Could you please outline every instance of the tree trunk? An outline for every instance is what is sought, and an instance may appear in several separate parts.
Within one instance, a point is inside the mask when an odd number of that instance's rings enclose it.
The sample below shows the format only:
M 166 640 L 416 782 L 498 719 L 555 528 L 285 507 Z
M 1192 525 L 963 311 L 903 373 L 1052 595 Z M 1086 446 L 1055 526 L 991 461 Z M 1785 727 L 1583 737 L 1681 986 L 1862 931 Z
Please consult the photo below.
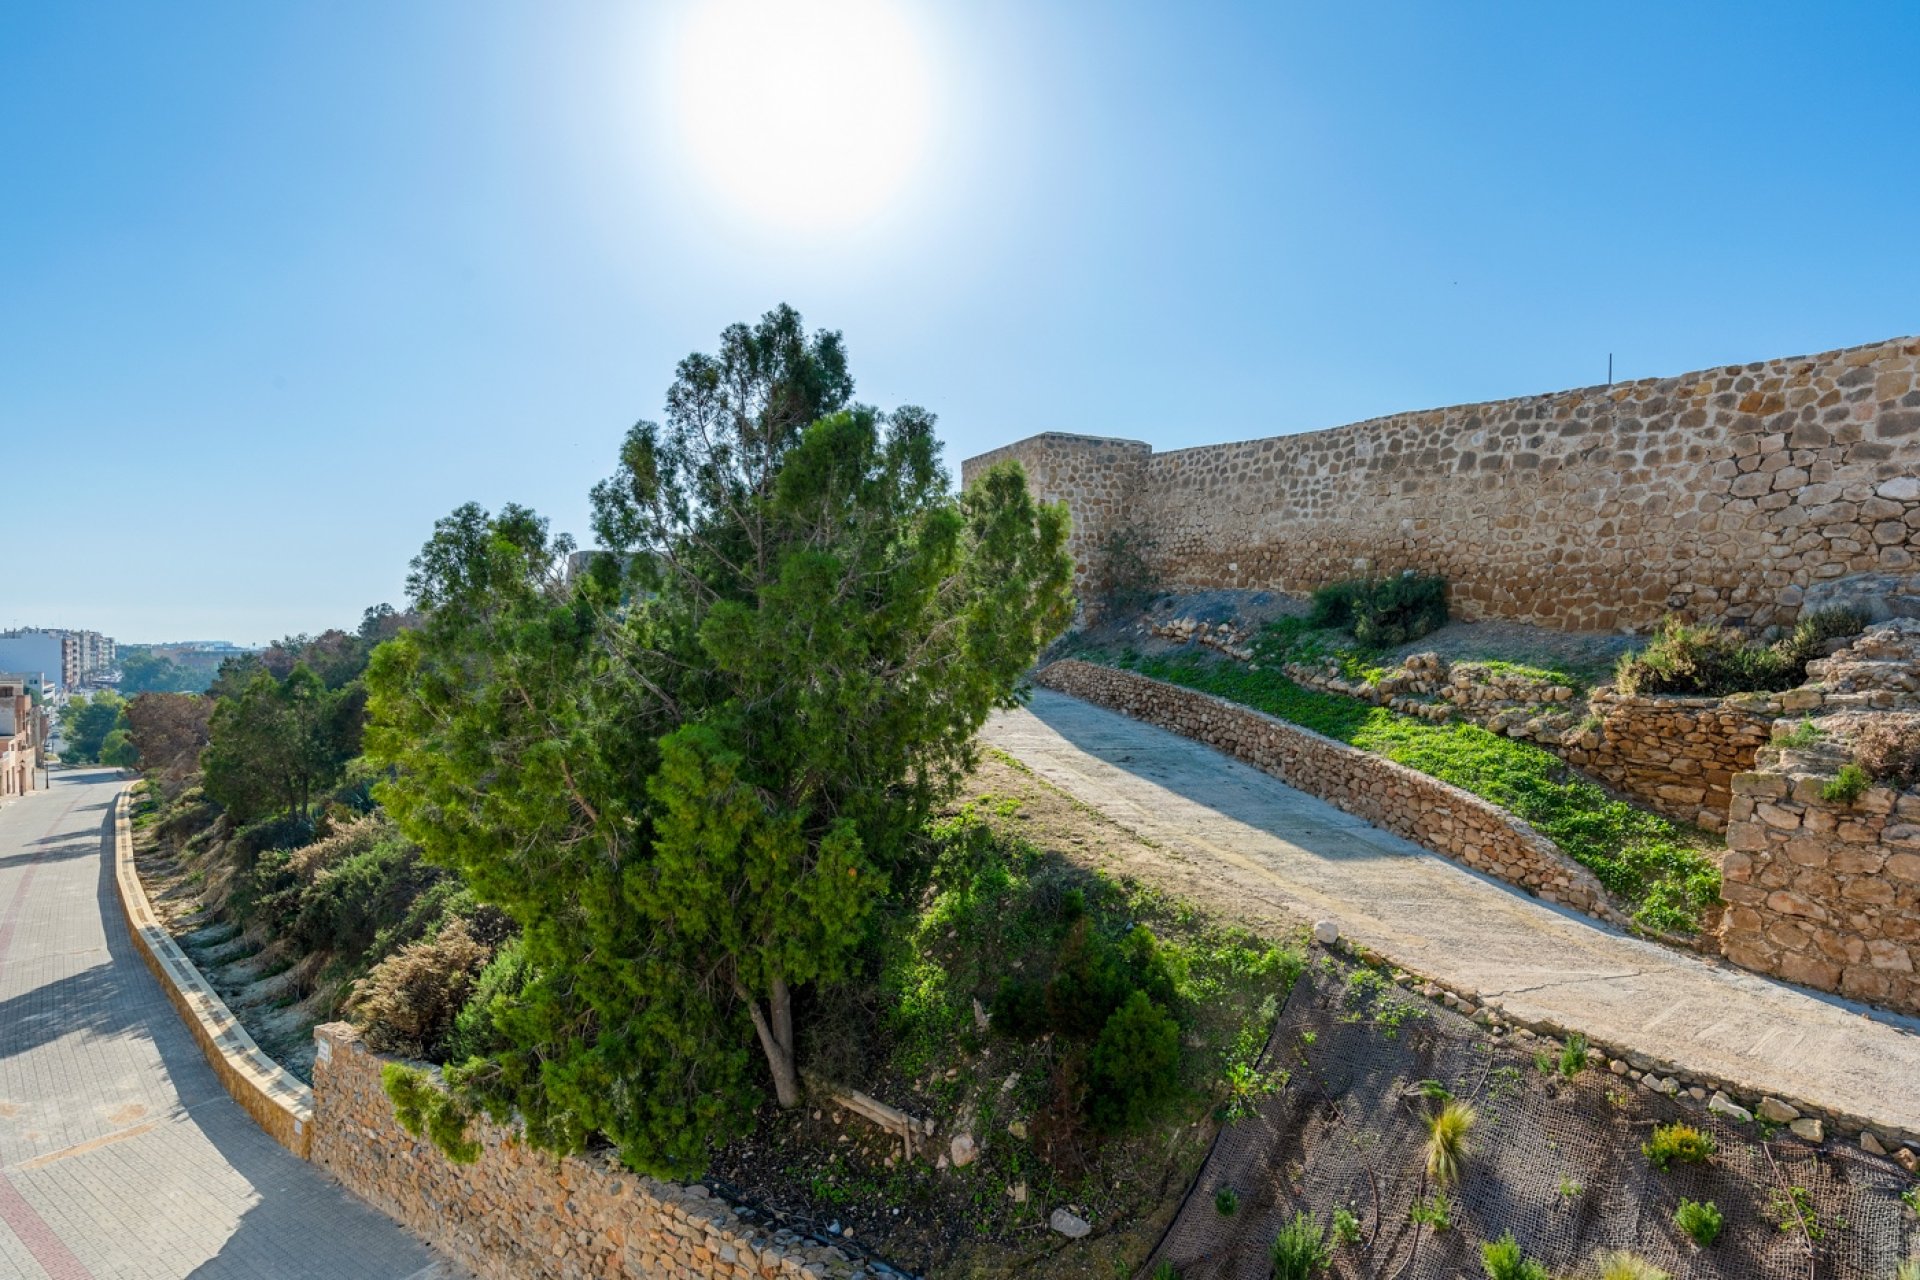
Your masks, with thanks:
M 772 1023 L 757 1001 L 747 994 L 743 988 L 736 987 L 736 991 L 747 1007 L 774 1080 L 777 1102 L 782 1109 L 793 1109 L 801 1103 L 801 1090 L 792 1050 L 790 994 L 784 982 L 776 982 L 773 995 L 769 1002 L 773 1012 Z M 785 1040 L 781 1039 L 775 1030 L 784 1024 L 786 1031 Z

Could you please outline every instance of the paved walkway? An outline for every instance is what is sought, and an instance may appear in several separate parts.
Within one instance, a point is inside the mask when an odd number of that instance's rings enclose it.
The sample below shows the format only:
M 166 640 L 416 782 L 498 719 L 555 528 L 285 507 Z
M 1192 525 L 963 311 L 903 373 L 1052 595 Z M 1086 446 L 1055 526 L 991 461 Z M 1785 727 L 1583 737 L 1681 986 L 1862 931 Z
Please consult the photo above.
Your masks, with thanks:
M 1347 936 L 1423 975 L 1481 993 L 1520 1020 L 1549 1022 L 1674 1063 L 1696 1075 L 1742 1084 L 1749 1094 L 1801 1099 L 1911 1134 L 1920 1134 L 1920 1022 L 1883 1015 L 1870 1020 L 1859 1005 L 1793 988 L 1616 932 L 1584 916 L 1554 908 L 1365 823 L 1235 760 L 1177 735 L 1051 691 L 1037 689 L 1029 709 L 996 714 L 981 736 L 1071 795 L 1161 847 L 1173 876 L 1203 874 L 1257 915 L 1277 909 L 1308 920 L 1335 917 Z
M 111 805 L 123 782 L 111 771 L 54 771 L 52 788 L 0 808 L 0 1276 L 12 1280 L 179 1280 L 184 1277 L 260 1280 L 386 1280 L 456 1274 L 397 1226 L 266 1137 L 226 1094 L 129 942 L 114 894 L 110 857 Z

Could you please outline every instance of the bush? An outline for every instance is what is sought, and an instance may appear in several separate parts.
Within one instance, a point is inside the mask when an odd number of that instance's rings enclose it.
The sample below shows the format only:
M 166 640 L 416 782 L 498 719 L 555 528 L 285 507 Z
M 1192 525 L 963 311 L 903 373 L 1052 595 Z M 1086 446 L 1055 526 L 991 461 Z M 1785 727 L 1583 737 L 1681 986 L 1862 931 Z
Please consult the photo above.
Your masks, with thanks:
M 1705 1163 L 1717 1150 L 1717 1142 L 1708 1134 L 1682 1122 L 1656 1126 L 1649 1140 L 1642 1144 L 1642 1153 L 1656 1169 L 1666 1170 L 1672 1162 L 1689 1163 Z
M 1510 1229 L 1496 1241 L 1482 1244 L 1483 1267 L 1490 1280 L 1549 1280 L 1549 1274 L 1545 1266 L 1537 1261 L 1526 1258 Z
M 1179 1027 L 1173 1016 L 1154 1002 L 1144 990 L 1135 990 L 1109 1019 L 1091 1053 L 1089 1079 L 1089 1115 L 1096 1127 L 1111 1132 L 1137 1129 L 1176 1088 L 1180 1054 Z
M 1860 799 L 1870 787 L 1872 779 L 1859 764 L 1851 762 L 1841 767 L 1835 776 L 1822 785 L 1819 793 L 1822 800 L 1830 803 L 1850 805 Z
M 1723 1215 L 1713 1202 L 1696 1202 L 1682 1198 L 1674 1217 L 1676 1224 L 1700 1247 L 1707 1247 L 1715 1243 L 1723 1228 Z
M 1920 787 L 1920 720 L 1881 719 L 1871 722 L 1860 731 L 1855 741 L 1854 758 L 1873 779 L 1901 788 Z
M 1270 1249 L 1274 1280 L 1308 1280 L 1331 1264 L 1332 1254 L 1326 1243 L 1324 1231 L 1311 1215 L 1301 1211 L 1278 1233 Z
M 1801 618 L 1787 635 L 1769 644 L 1756 644 L 1737 632 L 1712 624 L 1689 624 L 1672 615 L 1662 620 L 1645 650 L 1623 656 L 1614 673 L 1618 688 L 1629 694 L 1683 694 L 1717 696 L 1754 691 L 1781 691 L 1804 682 L 1807 663 L 1823 654 L 1830 640 L 1857 633 L 1867 624 L 1866 615 L 1851 609 L 1820 610 Z
M 505 1050 L 510 1042 L 496 1029 L 495 1020 L 498 1012 L 513 1003 L 532 977 L 532 968 L 521 939 L 515 936 L 500 946 L 473 983 L 471 994 L 456 1016 L 445 1043 L 444 1062 L 462 1063 L 473 1057 Z
M 1008 976 L 1002 979 L 990 1006 L 992 1026 L 997 1031 L 1023 1041 L 1037 1038 L 1048 1030 L 1047 986 L 1035 980 Z
M 1216 1193 L 1214 1200 L 1216 1212 L 1222 1216 L 1233 1216 L 1237 1211 L 1239 1202 L 1237 1192 L 1230 1187 L 1222 1187 Z
M 1045 996 L 1048 1023 L 1055 1032 L 1084 1040 L 1100 1034 L 1108 1021 L 1134 990 L 1142 990 L 1159 1003 L 1172 1004 L 1174 984 L 1151 931 L 1139 925 L 1118 942 L 1111 941 L 1095 927 L 1092 917 L 1083 915 L 1073 920 L 1064 939 Z
M 1314 591 L 1307 627 L 1313 629 L 1341 628 L 1350 632 L 1361 645 L 1371 648 L 1391 648 L 1430 633 L 1448 621 L 1445 579 L 1409 573 L 1385 578 L 1352 580 L 1329 584 Z
M 487 948 L 471 936 L 466 919 L 450 919 L 435 937 L 411 944 L 383 960 L 356 987 L 348 1011 L 371 1047 L 379 1051 L 426 1058 L 438 1057 L 458 1015 L 467 1003 L 476 979 L 490 957 Z

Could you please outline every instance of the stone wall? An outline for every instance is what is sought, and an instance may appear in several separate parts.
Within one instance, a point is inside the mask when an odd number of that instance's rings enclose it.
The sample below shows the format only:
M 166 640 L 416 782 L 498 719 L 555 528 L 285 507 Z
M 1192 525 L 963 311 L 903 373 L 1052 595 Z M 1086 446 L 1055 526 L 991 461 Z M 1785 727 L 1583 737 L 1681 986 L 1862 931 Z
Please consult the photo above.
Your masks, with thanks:
M 1124 713 L 1205 744 L 1252 765 L 1351 814 L 1473 868 L 1523 888 L 1541 898 L 1617 922 L 1621 918 L 1594 877 L 1522 821 L 1471 794 L 1419 772 L 1225 700 L 1135 674 L 1075 660 L 1062 660 L 1044 667 L 1034 678 L 1039 684 Z
M 1721 891 L 1728 905 L 1721 923 L 1721 950 L 1735 964 L 1823 990 L 1835 992 L 1920 1015 L 1920 798 L 1920 793 L 1873 788 L 1850 806 L 1820 799 L 1821 775 L 1770 771 L 1745 773 L 1735 778 Z
M 995 464 L 1011 459 L 1021 462 L 1033 492 L 1048 501 L 1067 500 L 1073 517 L 1067 547 L 1075 566 L 1074 588 L 1085 599 L 1089 568 L 1098 547 L 1109 534 L 1134 522 L 1151 447 L 1142 442 L 1047 432 L 964 461 L 963 478 L 966 483 Z
M 1416 569 L 1447 577 L 1457 617 L 1513 619 L 1568 629 L 1646 628 L 1666 612 L 1758 625 L 1790 620 L 1820 584 L 1854 574 L 1908 574 L 1920 560 L 1920 339 L 1902 338 L 1864 347 L 1511 400 L 1399 414 L 1331 430 L 1154 454 L 1144 443 L 1054 434 L 1033 437 L 964 463 L 963 478 L 1004 457 L 1021 458 L 1040 497 L 1069 503 L 1078 559 L 1118 522 L 1135 521 L 1152 535 L 1160 574 L 1168 587 L 1306 588 L 1365 572 Z
M 607 1156 L 594 1154 L 556 1159 L 525 1146 L 515 1132 L 482 1122 L 475 1126 L 484 1152 L 474 1165 L 455 1165 L 399 1127 L 381 1084 L 382 1057 L 369 1051 L 349 1025 L 336 1023 L 317 1027 L 313 1090 L 315 1117 L 311 1158 L 351 1190 L 486 1280 L 575 1280 L 629 1277 L 717 1280 L 782 1277 L 804 1280 L 900 1273 L 851 1261 L 843 1251 L 762 1226 L 699 1187 L 678 1186 L 635 1175 Z
M 1714 830 L 1724 829 L 1733 797 L 1732 778 L 1753 768 L 1757 751 L 1769 740 L 1773 721 L 1782 714 L 1782 698 L 1777 695 L 1721 697 L 1633 696 L 1604 687 L 1593 694 L 1588 707 L 1599 722 L 1556 749 L 1572 765 L 1667 816 Z
M 114 872 L 123 916 L 135 948 L 192 1035 L 222 1086 L 266 1133 L 297 1156 L 309 1158 L 313 1123 L 313 1098 L 308 1087 L 262 1051 L 158 919 L 137 873 L 129 816 L 129 795 L 124 791 L 116 798 Z

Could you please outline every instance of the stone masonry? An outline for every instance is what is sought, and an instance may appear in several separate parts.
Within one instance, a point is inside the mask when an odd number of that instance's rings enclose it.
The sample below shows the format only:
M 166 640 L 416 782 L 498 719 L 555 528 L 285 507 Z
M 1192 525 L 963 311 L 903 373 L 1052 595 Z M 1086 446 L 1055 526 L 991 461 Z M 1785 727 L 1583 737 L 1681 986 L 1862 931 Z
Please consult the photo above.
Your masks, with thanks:
M 423 1139 L 414 1139 L 399 1127 L 380 1080 L 387 1059 L 369 1051 L 347 1023 L 316 1027 L 312 1159 L 357 1194 L 487 1280 L 577 1280 L 630 1277 L 652 1280 L 821 1280 L 882 1274 L 879 1268 L 857 1265 L 841 1251 L 754 1223 L 700 1186 L 677 1186 L 633 1174 L 602 1153 L 556 1159 L 527 1146 L 515 1131 L 477 1121 L 483 1153 L 474 1165 L 453 1165 Z
M 1920 1015 L 1920 792 L 1875 785 L 1851 801 L 1823 798 L 1823 789 L 1852 754 L 1854 738 L 1870 722 L 1920 722 L 1920 619 L 1896 617 L 1870 627 L 1840 651 L 1808 664 L 1809 684 L 1781 696 L 1787 710 L 1800 718 L 1777 722 L 1772 741 L 1758 751 L 1753 769 L 1734 778 L 1721 892 L 1728 904 L 1720 929 L 1723 953 L 1745 967 Z
M 1358 817 L 1481 872 L 1519 886 L 1541 898 L 1616 922 L 1621 918 L 1595 877 L 1522 821 L 1471 794 L 1419 772 L 1228 701 L 1124 671 L 1070 659 L 1051 663 L 1034 677 L 1039 684 L 1134 717 L 1215 748 Z
M 1596 723 L 1554 749 L 1573 766 L 1668 816 L 1713 830 L 1724 829 L 1733 797 L 1732 778 L 1752 768 L 1756 753 L 1769 739 L 1774 721 L 1783 711 L 1781 695 L 1742 695 L 1728 698 L 1625 694 L 1609 687 L 1593 693 L 1589 705 Z
M 1905 1012 L 1920 1013 L 1920 794 L 1873 788 L 1851 805 L 1821 799 L 1821 776 L 1767 771 L 1736 776 L 1721 891 L 1728 904 L 1721 927 L 1721 950 L 1736 964 L 1824 990 L 1835 991 Z
M 964 479 L 1005 458 L 1019 458 L 1040 498 L 1067 501 L 1075 524 L 1071 548 L 1084 571 L 1088 551 L 1118 526 L 1133 524 L 1150 536 L 1157 570 L 1169 588 L 1240 587 L 1297 591 L 1364 573 L 1416 569 L 1448 578 L 1456 617 L 1512 619 L 1574 630 L 1648 627 L 1665 613 L 1762 626 L 1791 620 L 1824 582 L 1855 574 L 1912 575 L 1920 560 L 1920 338 L 1899 338 L 1863 347 L 1503 401 L 1399 414 L 1332 430 L 1157 453 L 1144 443 L 1049 432 L 965 461 Z

